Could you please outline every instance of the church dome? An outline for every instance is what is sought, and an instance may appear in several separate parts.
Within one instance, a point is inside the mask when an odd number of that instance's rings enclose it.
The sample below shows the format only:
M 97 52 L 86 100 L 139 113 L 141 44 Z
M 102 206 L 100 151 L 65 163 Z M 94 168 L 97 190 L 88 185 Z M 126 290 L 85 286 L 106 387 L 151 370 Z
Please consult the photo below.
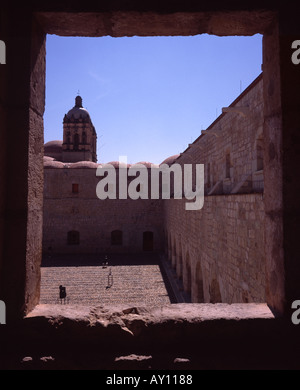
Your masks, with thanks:
M 44 156 L 47 157 L 52 158 L 56 160 L 61 161 L 62 159 L 62 147 L 63 141 L 61 140 L 53 140 L 55 141 L 50 141 L 45 144 L 44 145 Z
M 55 140 L 47 142 L 44 146 L 45 155 L 47 155 L 47 153 L 60 153 L 62 150 L 62 145 L 63 141 L 61 140 Z
M 173 164 L 180 155 L 181 154 L 175 154 L 177 155 L 173 155 L 165 159 L 160 165 L 165 164 L 169 165 L 169 166 Z
M 134 164 L 133 163 L 133 167 L 137 165 L 142 165 L 146 167 L 147 168 L 155 167 L 156 165 L 150 162 L 146 161 L 141 161 L 139 162 L 138 162 Z
M 90 119 L 90 116 L 88 112 L 82 105 L 82 98 L 79 96 L 78 95 L 75 99 L 75 106 L 70 110 L 68 112 L 65 117 L 66 120 L 66 118 L 70 120 L 71 119 L 79 120 L 80 119 Z

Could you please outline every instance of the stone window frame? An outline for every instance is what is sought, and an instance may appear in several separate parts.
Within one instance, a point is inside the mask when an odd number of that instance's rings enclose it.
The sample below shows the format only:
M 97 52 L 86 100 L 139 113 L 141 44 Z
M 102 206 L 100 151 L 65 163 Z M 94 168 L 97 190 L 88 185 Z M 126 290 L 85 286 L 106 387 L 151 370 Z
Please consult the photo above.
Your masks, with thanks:
M 275 313 L 282 315 L 291 312 L 289 305 L 292 297 L 299 292 L 299 286 L 295 282 L 293 269 L 296 265 L 294 255 L 294 239 L 285 240 L 294 230 L 295 223 L 287 218 L 296 206 L 294 198 L 288 200 L 287 196 L 295 187 L 295 181 L 282 179 L 292 165 L 291 160 L 296 158 L 294 151 L 287 156 L 286 148 L 296 126 L 294 116 L 294 102 L 299 100 L 298 82 L 299 78 L 298 70 L 290 61 L 291 41 L 298 39 L 298 21 L 291 10 L 280 9 L 280 16 L 276 6 L 259 11 L 252 5 L 246 10 L 241 10 L 237 4 L 231 9 L 224 8 L 210 12 L 199 3 L 195 3 L 188 8 L 180 0 L 175 6 L 169 2 L 162 13 L 157 4 L 149 3 L 141 8 L 136 2 L 131 10 L 125 5 L 116 4 L 107 12 L 100 3 L 95 11 L 87 10 L 84 5 L 66 10 L 63 4 L 60 9 L 46 9 L 42 4 L 27 11 L 26 16 L 20 14 L 21 10 L 9 10 L 8 17 L 23 22 L 20 26 L 13 22 L 3 30 L 7 36 L 8 57 L 20 49 L 20 42 L 24 42 L 22 53 L 22 72 L 15 72 L 16 66 L 7 72 L 11 90 L 21 89 L 16 104 L 20 114 L 11 118 L 16 119 L 4 125 L 7 137 L 21 120 L 27 123 L 26 131 L 22 130 L 25 146 L 14 151 L 7 159 L 8 163 L 12 163 L 12 170 L 18 179 L 19 187 L 24 189 L 24 195 L 18 203 L 13 195 L 6 199 L 6 207 L 10 212 L 10 218 L 7 222 L 8 229 L 14 226 L 18 217 L 17 229 L 22 241 L 19 247 L 14 247 L 9 240 L 5 241 L 4 254 L 9 254 L 9 259 L 2 268 L 1 280 L 10 279 L 10 284 L 1 289 L 2 295 L 8 303 L 8 315 L 13 318 L 25 315 L 31 311 L 38 302 L 40 283 L 41 239 L 43 184 L 42 172 L 43 118 L 45 99 L 45 34 L 91 36 L 176 35 L 180 36 L 208 33 L 218 35 L 252 35 L 258 33 L 263 34 L 264 126 L 264 138 L 265 142 L 264 161 L 265 184 L 264 198 L 266 214 L 265 230 L 266 234 L 266 281 L 267 303 Z M 4 98 L 8 97 L 8 111 L 14 113 L 16 109 L 12 104 L 11 95 L 2 89 Z M 8 181 L 6 191 L 11 195 L 15 192 L 15 184 Z M 20 157 L 19 151 L 26 164 L 13 165 L 16 156 Z M 22 272 L 15 274 L 15 267 L 23 260 Z M 17 292 L 9 287 L 14 284 L 20 286 Z M 27 210 L 23 217 L 18 211 L 22 209 Z M 283 164 L 282 153 L 284 148 L 286 160 Z M 284 253 L 291 253 L 286 261 Z M 10 137 L 8 145 L 13 143 Z

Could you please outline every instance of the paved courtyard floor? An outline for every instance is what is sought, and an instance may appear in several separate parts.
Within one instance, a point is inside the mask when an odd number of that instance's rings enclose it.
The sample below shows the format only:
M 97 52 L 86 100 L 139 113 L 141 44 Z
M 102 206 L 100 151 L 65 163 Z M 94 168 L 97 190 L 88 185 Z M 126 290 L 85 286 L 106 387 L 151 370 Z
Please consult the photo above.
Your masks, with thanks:
M 66 287 L 67 296 L 66 303 L 73 304 L 110 305 L 114 304 L 145 305 L 163 305 L 172 303 L 170 296 L 170 291 L 167 286 L 166 279 L 162 274 L 162 270 L 158 255 L 153 254 L 147 254 L 143 255 L 110 255 L 108 258 L 108 264 L 104 266 L 105 259 L 104 255 L 92 256 L 94 255 L 71 255 L 53 256 L 50 258 L 43 259 L 41 270 L 41 287 L 40 304 L 60 304 L 59 293 L 59 285 Z

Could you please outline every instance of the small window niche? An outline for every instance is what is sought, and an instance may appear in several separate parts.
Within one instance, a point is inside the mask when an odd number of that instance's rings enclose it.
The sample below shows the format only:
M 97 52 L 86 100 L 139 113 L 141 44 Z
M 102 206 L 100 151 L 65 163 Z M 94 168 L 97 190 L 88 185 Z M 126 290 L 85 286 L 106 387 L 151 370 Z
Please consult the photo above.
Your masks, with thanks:
M 111 245 L 114 246 L 121 246 L 123 243 L 123 235 L 121 230 L 116 230 L 111 232 Z
M 77 183 L 73 183 L 72 186 L 72 193 L 74 194 L 78 194 L 79 192 L 79 184 Z
M 77 231 L 69 231 L 67 235 L 67 244 L 70 245 L 79 245 L 80 243 L 80 233 Z
M 258 138 L 256 142 L 256 171 L 262 171 L 264 168 L 264 158 L 263 160 L 264 148 L 263 140 L 262 138 Z

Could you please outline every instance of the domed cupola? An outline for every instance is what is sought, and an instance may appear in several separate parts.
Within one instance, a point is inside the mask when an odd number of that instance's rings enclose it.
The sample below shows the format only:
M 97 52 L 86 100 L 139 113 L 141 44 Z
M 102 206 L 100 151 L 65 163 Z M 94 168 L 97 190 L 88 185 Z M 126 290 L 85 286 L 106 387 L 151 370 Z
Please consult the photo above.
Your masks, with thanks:
M 75 99 L 75 105 L 72 109 L 68 111 L 64 118 L 64 122 L 69 122 L 67 123 L 79 121 L 87 122 L 91 121 L 90 116 L 88 112 L 82 105 L 82 100 L 81 96 L 77 95 Z

